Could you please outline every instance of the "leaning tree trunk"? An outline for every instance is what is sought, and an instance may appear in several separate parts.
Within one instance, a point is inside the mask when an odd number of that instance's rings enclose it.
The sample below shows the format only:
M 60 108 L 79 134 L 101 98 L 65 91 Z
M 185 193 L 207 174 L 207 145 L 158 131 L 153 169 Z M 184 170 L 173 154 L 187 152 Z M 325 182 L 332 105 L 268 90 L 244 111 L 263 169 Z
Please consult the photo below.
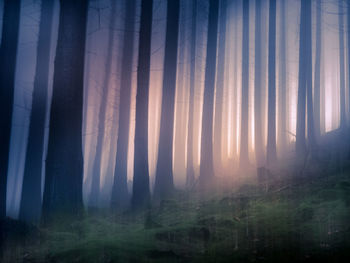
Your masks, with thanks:
M 125 208 L 129 201 L 127 183 L 127 164 L 129 136 L 130 116 L 131 93 L 132 71 L 133 52 L 134 42 L 134 30 L 136 6 L 136 0 L 126 0 L 126 5 L 124 33 L 122 65 L 120 94 L 119 115 L 116 161 L 114 175 L 114 182 L 112 191 L 111 202 L 112 208 Z
M 3 219 L 6 215 L 6 197 L 7 179 L 9 156 L 13 106 L 15 81 L 16 61 L 17 53 L 20 12 L 20 0 L 4 0 L 3 23 L 0 51 L 0 110 L 1 114 L 0 123 L 0 200 L 0 219 Z
M 176 79 L 178 41 L 179 21 L 179 11 L 180 4 L 179 0 L 167 0 L 167 21 L 165 46 L 162 97 L 161 118 L 160 124 L 159 145 L 157 166 L 154 190 L 154 195 L 156 199 L 165 197 L 171 193 L 174 187 L 173 182 L 172 164 L 174 116 L 175 101 Z
M 199 181 L 200 185 L 205 186 L 210 183 L 214 176 L 213 157 L 213 125 L 214 103 L 215 82 L 217 47 L 218 18 L 219 12 L 219 1 L 215 0 L 210 0 L 209 5 L 209 10 L 207 46 L 205 77 L 203 101 L 202 118 L 201 152 L 200 167 L 200 174 Z
M 222 118 L 223 114 L 222 109 L 223 109 L 224 97 L 223 93 L 224 89 L 225 67 L 225 58 L 227 54 L 225 49 L 226 45 L 226 20 L 227 0 L 221 0 L 220 5 L 220 23 L 219 27 L 220 33 L 219 31 L 218 58 L 217 68 L 216 91 L 215 110 L 214 141 L 214 145 L 216 145 L 215 150 L 218 162 L 220 164 L 219 167 L 221 167 L 222 153 Z
M 79 215 L 83 209 L 82 195 L 83 165 L 82 142 L 83 100 L 84 65 L 85 45 L 87 14 L 88 1 L 84 0 L 60 0 L 60 15 L 53 84 L 53 90 L 49 129 L 49 137 L 46 164 L 46 173 L 43 206 L 43 216 L 44 221 L 53 219 L 56 214 L 64 214 Z
M 24 170 L 22 192 L 19 215 L 20 219 L 27 222 L 36 223 L 40 221 L 41 205 L 41 184 L 43 161 L 45 126 L 49 78 L 50 59 L 51 39 L 52 23 L 54 4 L 53 0 L 42 1 L 41 8 L 41 15 L 39 29 L 39 35 L 37 49 L 37 58 L 36 69 L 33 92 L 28 141 Z
M 143 207 L 149 204 L 150 199 L 149 178 L 148 153 L 148 115 L 149 93 L 150 68 L 151 46 L 152 23 L 153 7 L 153 0 L 142 0 L 141 5 L 141 14 L 139 38 L 138 57 L 137 85 L 136 106 L 135 138 L 134 141 L 134 170 L 133 185 L 132 204 L 133 208 Z
M 266 153 L 267 155 L 267 165 L 271 165 L 275 162 L 277 158 L 276 149 L 276 65 L 276 4 L 276 0 L 270 0 L 269 15 L 269 29 L 268 60 L 268 126 L 267 149 Z
M 243 3 L 243 22 L 242 55 L 242 81 L 241 104 L 241 122 L 240 159 L 240 166 L 243 167 L 249 164 L 248 145 L 248 137 L 249 129 L 248 131 L 249 109 L 249 64 L 249 0 L 245 0 Z
M 113 0 L 112 3 L 110 18 L 108 40 L 107 49 L 108 51 L 105 70 L 104 80 L 102 86 L 100 105 L 99 104 L 98 125 L 96 148 L 95 155 L 93 163 L 91 189 L 89 199 L 89 207 L 96 207 L 99 205 L 100 193 L 101 167 L 103 147 L 105 135 L 106 125 L 106 116 L 109 84 L 112 66 L 112 57 L 114 42 L 114 32 L 113 28 L 115 24 L 116 15 L 115 12 L 116 8 L 115 5 L 117 4 Z
M 187 147 L 187 154 L 186 187 L 192 187 L 194 183 L 195 179 L 195 174 L 193 164 L 193 133 L 194 111 L 194 98 L 195 86 L 196 64 L 195 62 L 196 58 L 196 45 L 197 23 L 197 0 L 192 0 L 192 13 L 191 34 L 191 38 L 190 57 L 191 55 L 190 64 L 190 83 L 189 106 L 188 128 Z

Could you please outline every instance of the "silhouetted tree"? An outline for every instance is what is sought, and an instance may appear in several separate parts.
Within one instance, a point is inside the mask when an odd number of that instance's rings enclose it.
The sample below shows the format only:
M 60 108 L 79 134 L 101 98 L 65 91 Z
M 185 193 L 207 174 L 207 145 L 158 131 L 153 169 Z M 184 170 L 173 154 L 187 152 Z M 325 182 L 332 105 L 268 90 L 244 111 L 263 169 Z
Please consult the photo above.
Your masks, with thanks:
M 153 8 L 153 0 L 142 0 L 141 5 L 141 14 L 139 38 L 138 57 L 137 85 L 136 106 L 136 115 L 134 147 L 134 172 L 133 183 L 132 204 L 133 208 L 141 207 L 147 205 L 150 200 L 149 177 L 148 154 L 148 114 L 149 92 L 150 67 L 151 45 L 152 22 Z
M 276 0 L 269 0 L 269 32 L 268 65 L 268 126 L 267 149 L 267 164 L 270 165 L 274 163 L 277 159 L 276 148 Z
M 249 0 L 245 0 L 243 3 L 243 27 L 242 50 L 242 81 L 241 104 L 241 117 L 240 150 L 240 166 L 243 167 L 249 163 L 248 146 L 248 137 L 249 129 L 248 131 L 249 110 L 248 106 L 249 102 Z
M 115 1 L 111 1 L 111 12 L 110 16 L 109 29 L 107 49 L 108 54 L 106 60 L 104 78 L 102 85 L 101 98 L 99 106 L 98 119 L 97 118 L 98 125 L 96 147 L 95 157 L 93 162 L 92 175 L 91 189 L 89 199 L 89 206 L 94 207 L 98 206 L 99 202 L 101 173 L 101 167 L 103 147 L 106 129 L 106 117 L 108 93 L 111 72 L 112 66 L 112 54 L 114 43 L 114 32 L 113 27 L 115 24 L 116 15 L 115 12 L 116 8 L 115 5 L 116 5 Z
M 217 49 L 218 24 L 219 6 L 219 1 L 215 0 L 209 0 L 209 10 L 207 44 L 204 91 L 203 99 L 202 118 L 201 152 L 200 167 L 200 185 L 204 186 L 210 182 L 214 176 L 213 157 L 213 127 L 215 80 Z
M 83 96 L 84 66 L 85 44 L 88 1 L 84 0 L 60 0 L 60 9 L 59 26 L 54 71 L 52 103 L 50 115 L 49 136 L 46 164 L 46 173 L 43 206 L 43 216 L 44 221 L 53 219 L 54 215 L 59 213 L 76 215 L 80 213 L 83 206 L 82 197 L 83 164 L 82 145 Z
M 11 132 L 13 107 L 15 80 L 16 64 L 18 39 L 21 0 L 4 0 L 3 23 L 0 52 L 0 110 L 1 114 L 0 123 L 0 200 L 0 220 L 6 216 L 6 196 L 7 180 Z
M 194 183 L 195 179 L 195 174 L 193 164 L 193 133 L 194 111 L 194 96 L 195 86 L 196 64 L 196 45 L 197 23 L 197 0 L 192 0 L 192 11 L 191 32 L 190 63 L 190 83 L 189 106 L 188 128 L 187 147 L 187 158 L 186 183 L 187 187 L 191 187 Z
M 126 6 L 123 45 L 121 71 L 121 86 L 120 93 L 119 116 L 118 136 L 117 143 L 116 161 L 114 175 L 114 182 L 112 191 L 111 204 L 113 208 L 124 207 L 127 205 L 129 197 L 128 198 L 127 177 L 127 164 L 129 136 L 130 118 L 131 87 L 132 73 L 133 50 L 134 46 L 134 32 L 135 18 L 136 4 L 135 0 L 126 0 Z
M 321 93 L 321 65 L 322 43 L 322 18 L 321 5 L 321 1 L 317 1 L 316 4 L 316 25 L 315 54 L 315 58 L 314 93 L 314 105 L 315 127 L 315 135 L 318 140 L 321 134 Z
M 216 155 L 219 162 L 221 165 L 221 161 L 222 141 L 222 122 L 224 95 L 224 78 L 226 73 L 225 70 L 225 58 L 227 54 L 225 49 L 226 45 L 226 20 L 227 0 L 221 0 L 220 3 L 219 33 L 217 69 L 216 90 L 215 110 L 214 141 Z
M 25 163 L 19 218 L 25 221 L 34 223 L 39 221 L 41 210 L 41 181 L 43 162 L 44 142 L 45 128 L 46 112 L 48 92 L 50 60 L 52 21 L 53 16 L 54 0 L 47 0 L 41 2 L 41 13 L 39 29 L 39 35 L 37 49 L 37 58 L 34 83 L 30 121 L 28 140 Z
M 346 127 L 346 118 L 345 99 L 345 64 L 344 60 L 345 56 L 344 51 L 344 14 L 343 16 L 344 11 L 343 8 L 344 2 L 343 0 L 339 0 L 338 6 L 338 10 L 339 14 L 338 15 L 339 37 L 339 54 L 340 82 L 340 128 L 343 129 Z
M 179 0 L 167 0 L 167 21 L 166 30 L 165 49 L 164 60 L 163 83 L 162 95 L 161 116 L 160 125 L 159 144 L 156 175 L 154 190 L 154 194 L 155 198 L 162 198 L 170 194 L 174 188 L 173 183 L 172 163 L 173 143 L 174 114 L 176 82 L 177 54 L 179 26 L 179 16 L 180 4 Z

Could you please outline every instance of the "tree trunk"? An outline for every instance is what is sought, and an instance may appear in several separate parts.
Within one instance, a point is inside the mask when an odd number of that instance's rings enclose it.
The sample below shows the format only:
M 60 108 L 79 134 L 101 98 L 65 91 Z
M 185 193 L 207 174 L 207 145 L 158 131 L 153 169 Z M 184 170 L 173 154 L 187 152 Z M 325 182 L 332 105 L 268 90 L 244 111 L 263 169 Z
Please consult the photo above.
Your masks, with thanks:
M 269 15 L 269 32 L 268 65 L 268 126 L 267 149 L 267 165 L 271 165 L 275 162 L 277 158 L 276 149 L 276 65 L 276 4 L 276 0 L 270 0 Z
M 177 52 L 178 48 L 179 14 L 179 7 L 180 5 L 179 0 L 167 0 L 167 19 L 164 62 L 163 85 L 161 115 L 159 141 L 159 145 L 157 166 L 154 193 L 155 198 L 162 198 L 170 194 L 173 190 L 173 178 L 172 167 L 173 139 L 174 117 L 175 96 L 176 84 Z
M 139 38 L 137 84 L 136 107 L 135 139 L 134 146 L 134 168 L 133 187 L 132 204 L 133 208 L 142 207 L 148 205 L 150 200 L 149 177 L 148 154 L 148 114 L 149 92 L 150 67 L 151 45 L 152 24 L 153 4 L 153 0 L 142 0 L 141 7 L 141 14 Z
M 46 164 L 46 173 L 43 206 L 43 211 L 44 221 L 52 219 L 56 215 L 61 213 L 65 214 L 80 215 L 83 206 L 82 197 L 83 163 L 82 142 L 83 100 L 84 62 L 86 29 L 88 1 L 84 0 L 70 1 L 72 0 L 60 0 L 60 11 L 59 26 L 54 73 L 52 103 L 50 115 L 49 136 Z
M 116 15 L 115 13 L 116 9 L 116 5 L 115 1 L 112 1 L 111 13 L 110 16 L 109 31 L 107 48 L 108 52 L 106 62 L 105 73 L 103 82 L 102 87 L 101 95 L 101 99 L 99 107 L 98 124 L 98 131 L 97 136 L 95 157 L 93 162 L 92 177 L 91 189 L 89 199 L 89 207 L 97 207 L 99 204 L 101 172 L 101 166 L 103 147 L 105 135 L 106 127 L 106 116 L 109 85 L 110 78 L 112 66 L 112 57 L 114 42 L 114 32 L 113 27 L 115 24 Z
M 315 133 L 316 139 L 319 139 L 321 134 L 321 78 L 321 64 L 322 42 L 322 18 L 321 5 L 321 1 L 317 1 L 316 4 L 316 36 L 315 59 L 314 94 L 314 105 L 315 127 Z
M 187 169 L 186 186 L 189 187 L 193 186 L 195 179 L 195 174 L 193 164 L 193 133 L 194 111 L 194 98 L 195 86 L 196 64 L 196 50 L 197 18 L 197 0 L 192 0 L 192 13 L 191 36 L 191 40 L 190 57 L 191 55 L 190 64 L 190 83 L 189 106 L 188 128 L 187 147 Z
M 15 81 L 16 64 L 18 39 L 20 12 L 20 0 L 4 0 L 3 23 L 0 51 L 0 110 L 1 114 L 0 123 L 0 200 L 0 219 L 3 219 L 6 215 L 6 197 L 7 179 L 11 131 Z
M 213 155 L 213 127 L 215 80 L 216 67 L 217 47 L 218 24 L 219 6 L 219 1 L 215 0 L 210 0 L 209 5 L 209 10 L 208 29 L 206 62 L 205 75 L 202 116 L 202 125 L 201 148 L 200 171 L 200 185 L 205 186 L 214 178 Z
M 41 184 L 43 160 L 45 129 L 46 112 L 49 80 L 50 57 L 52 24 L 54 4 L 53 0 L 42 1 L 41 8 L 41 15 L 39 29 L 39 35 L 37 49 L 37 56 L 36 71 L 35 75 L 33 93 L 27 149 L 26 150 L 26 156 L 23 179 L 22 193 L 20 207 L 19 218 L 24 221 L 34 223 L 39 222 L 41 210 Z
M 338 16 L 339 30 L 339 47 L 340 79 L 340 127 L 341 129 L 345 129 L 346 125 L 346 121 L 345 90 L 345 76 L 344 47 L 344 19 L 343 12 L 344 12 L 343 8 L 344 2 L 343 0 L 339 0 L 338 7 L 339 12 Z
M 240 135 L 241 139 L 240 146 L 240 166 L 243 167 L 249 164 L 248 143 L 248 135 L 249 131 L 248 127 L 249 115 L 249 110 L 248 106 L 249 102 L 249 0 L 245 0 L 243 3 L 243 24 L 242 55 L 242 81 L 241 104 L 241 131 Z
M 262 53 L 261 55 L 262 50 L 261 41 L 262 40 L 261 35 L 261 21 L 262 23 L 261 16 L 261 0 L 256 0 L 256 6 L 255 10 L 256 14 L 255 21 L 255 67 L 254 88 L 255 86 L 254 95 L 254 106 L 255 134 L 254 132 L 255 138 L 255 147 L 256 161 L 257 167 L 264 165 L 263 137 L 262 120 L 263 116 L 262 111 L 262 79 Z
M 221 0 L 220 5 L 220 24 L 219 26 L 220 30 L 219 34 L 218 55 L 217 74 L 216 85 L 216 96 L 215 94 L 216 100 L 215 111 L 214 140 L 215 150 L 219 166 L 221 168 L 222 154 L 222 133 L 223 131 L 222 126 L 222 122 L 224 97 L 223 92 L 224 92 L 225 66 L 225 60 L 226 52 L 225 48 L 226 44 L 226 20 L 227 0 Z
M 112 208 L 124 207 L 128 204 L 129 200 L 127 184 L 127 165 L 130 119 L 130 113 L 132 74 L 133 51 L 134 43 L 134 30 L 135 20 L 136 4 L 135 0 L 126 0 L 126 5 L 124 33 L 123 48 L 122 66 L 119 112 L 119 120 L 118 133 L 117 146 L 116 161 L 114 175 L 114 182 L 112 191 L 111 204 Z

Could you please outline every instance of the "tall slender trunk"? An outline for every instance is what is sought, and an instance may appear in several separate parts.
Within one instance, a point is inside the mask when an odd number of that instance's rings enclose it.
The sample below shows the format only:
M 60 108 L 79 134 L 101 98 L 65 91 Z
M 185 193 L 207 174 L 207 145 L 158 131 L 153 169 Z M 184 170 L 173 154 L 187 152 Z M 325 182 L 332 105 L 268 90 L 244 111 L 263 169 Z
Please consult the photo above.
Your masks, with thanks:
M 315 59 L 315 65 L 314 88 L 314 106 L 315 128 L 315 133 L 316 139 L 319 139 L 321 134 L 321 64 L 322 42 L 322 18 L 321 5 L 321 1 L 317 1 L 316 4 L 316 36 Z
M 153 9 L 153 0 L 142 0 L 141 7 L 141 14 L 139 38 L 137 84 L 136 107 L 135 139 L 134 146 L 134 170 L 133 185 L 132 204 L 133 208 L 142 207 L 148 204 L 150 200 L 149 175 L 148 156 L 148 115 L 149 93 L 150 68 L 151 46 L 152 21 Z
M 262 55 L 261 36 L 262 32 L 261 25 L 262 20 L 261 19 L 261 0 L 256 0 L 256 4 L 255 13 L 256 11 L 255 20 L 255 66 L 254 89 L 255 87 L 254 94 L 254 113 L 255 119 L 254 117 L 255 124 L 254 122 L 255 134 L 254 132 L 255 140 L 255 146 L 256 162 L 258 167 L 264 164 L 263 155 L 264 157 L 263 151 L 264 152 L 263 148 L 262 121 L 263 114 L 262 113 L 262 97 L 261 99 L 262 93 Z
M 194 111 L 194 97 L 195 87 L 196 65 L 196 45 L 197 23 L 197 0 L 192 0 L 192 17 L 191 32 L 190 63 L 190 83 L 189 106 L 188 128 L 187 147 L 187 164 L 186 187 L 190 187 L 194 184 L 195 178 L 193 163 L 193 133 Z
M 7 180 L 11 133 L 12 119 L 13 106 L 15 82 L 16 63 L 20 13 L 20 0 L 4 0 L 3 23 L 0 51 L 0 110 L 1 114 L 0 123 L 0 200 L 0 220 L 6 216 L 6 196 Z
M 287 110 L 288 105 L 287 94 L 287 46 L 286 35 L 287 37 L 286 31 L 287 27 L 286 26 L 286 0 L 281 0 L 280 5 L 280 47 L 279 51 L 280 53 L 279 76 L 280 74 L 279 83 L 279 110 L 280 108 L 279 115 L 279 125 L 278 134 L 281 153 L 285 153 L 287 145 L 287 136 L 288 124 L 287 126 L 288 121 Z
M 20 207 L 19 218 L 27 222 L 35 223 L 39 222 L 41 210 L 41 181 L 43 161 L 45 126 L 48 91 L 49 79 L 51 41 L 51 37 L 53 14 L 54 4 L 54 0 L 47 0 L 41 2 L 41 13 L 39 29 L 39 36 L 37 48 L 37 59 L 34 83 L 29 131 L 23 179 L 22 193 Z
M 269 32 L 268 65 L 268 126 L 267 149 L 267 165 L 271 165 L 275 162 L 277 158 L 276 149 L 276 0 L 270 0 L 269 15 Z
M 214 140 L 215 150 L 219 167 L 221 167 L 222 155 L 222 133 L 223 131 L 222 126 L 222 122 L 224 97 L 223 93 L 224 93 L 225 66 L 225 62 L 226 50 L 225 51 L 226 44 L 226 20 L 227 0 L 221 0 L 220 5 L 219 39 L 218 48 L 217 74 L 216 85 L 216 96 L 215 94 L 216 100 L 215 111 Z
M 130 116 L 131 93 L 132 75 L 133 47 L 134 49 L 134 27 L 135 23 L 136 1 L 134 0 L 126 0 L 126 5 L 124 33 L 123 48 L 121 83 L 119 113 L 119 118 L 118 133 L 117 146 L 116 161 L 114 175 L 114 182 L 112 191 L 111 204 L 113 208 L 124 207 L 127 205 L 129 201 L 127 183 L 127 163 L 129 138 Z
M 174 114 L 175 102 L 176 76 L 178 43 L 179 23 L 180 0 L 167 0 L 167 21 L 165 46 L 162 97 L 161 118 L 160 124 L 159 145 L 157 166 L 154 191 L 155 198 L 162 198 L 170 194 L 174 188 L 173 183 L 172 163 L 173 143 Z
M 83 165 L 82 140 L 83 100 L 85 43 L 88 1 L 84 0 L 70 1 L 72 0 L 60 0 L 60 15 L 53 84 L 52 104 L 50 113 L 49 136 L 46 164 L 46 173 L 43 206 L 43 216 L 44 221 L 53 219 L 55 215 L 63 213 L 76 215 L 80 214 L 83 206 L 82 197 Z
M 344 2 L 343 0 L 339 0 L 338 7 L 338 15 L 339 37 L 339 60 L 340 66 L 339 64 L 340 70 L 340 127 L 341 129 L 345 129 L 346 125 L 346 121 L 345 90 L 345 76 L 344 47 L 344 15 L 343 17 L 344 7 L 343 9 Z
M 216 68 L 217 46 L 218 21 L 219 9 L 219 1 L 215 0 L 210 0 L 209 5 L 209 10 L 208 29 L 206 62 L 205 73 L 204 93 L 203 98 L 202 121 L 201 151 L 200 168 L 200 185 L 206 186 L 214 176 L 213 157 L 213 126 L 215 79 Z
M 249 110 L 248 106 L 249 102 L 249 0 L 243 0 L 243 27 L 242 50 L 242 81 L 241 104 L 241 130 L 240 154 L 240 166 L 243 167 L 249 164 L 248 141 L 248 135 L 249 131 L 248 127 L 249 115 Z
M 112 66 L 112 57 L 114 42 L 114 35 L 113 26 L 115 25 L 116 15 L 115 16 L 116 4 L 114 0 L 112 2 L 109 27 L 109 31 L 107 48 L 108 52 L 106 60 L 104 80 L 103 81 L 101 95 L 101 99 L 99 107 L 98 122 L 98 126 L 96 148 L 92 171 L 93 172 L 92 177 L 91 189 L 89 199 L 89 207 L 97 207 L 99 204 L 100 187 L 101 173 L 101 166 L 103 147 L 105 135 L 106 127 L 106 117 L 108 93 L 111 72 Z

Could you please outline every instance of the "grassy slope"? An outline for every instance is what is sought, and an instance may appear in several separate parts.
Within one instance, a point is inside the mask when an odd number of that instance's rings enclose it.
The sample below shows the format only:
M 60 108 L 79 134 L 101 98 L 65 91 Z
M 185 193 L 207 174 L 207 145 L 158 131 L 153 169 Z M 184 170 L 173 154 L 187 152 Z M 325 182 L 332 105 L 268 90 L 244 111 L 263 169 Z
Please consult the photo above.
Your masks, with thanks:
M 11 257 L 4 256 L 4 261 L 33 262 L 198 262 L 311 262 L 344 262 L 350 255 L 350 174 L 344 173 L 286 185 L 267 192 L 254 183 L 246 184 L 231 192 L 224 191 L 208 194 L 203 198 L 195 194 L 180 192 L 174 199 L 163 201 L 159 206 L 150 208 L 144 213 L 126 213 L 115 216 L 105 213 L 87 216 L 81 221 L 61 222 L 49 228 L 40 229 L 40 237 L 16 247 Z

